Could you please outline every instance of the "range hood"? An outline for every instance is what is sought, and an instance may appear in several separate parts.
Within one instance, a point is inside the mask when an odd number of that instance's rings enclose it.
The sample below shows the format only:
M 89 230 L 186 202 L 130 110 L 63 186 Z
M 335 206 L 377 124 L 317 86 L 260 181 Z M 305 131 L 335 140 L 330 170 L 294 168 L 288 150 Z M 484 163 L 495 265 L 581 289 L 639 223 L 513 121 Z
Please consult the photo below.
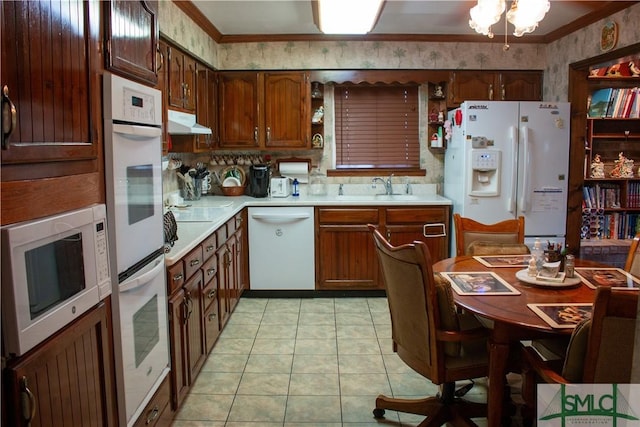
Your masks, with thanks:
M 173 110 L 168 110 L 168 127 L 167 129 L 169 134 L 184 135 L 208 135 L 212 134 L 211 129 L 196 123 L 196 115 Z

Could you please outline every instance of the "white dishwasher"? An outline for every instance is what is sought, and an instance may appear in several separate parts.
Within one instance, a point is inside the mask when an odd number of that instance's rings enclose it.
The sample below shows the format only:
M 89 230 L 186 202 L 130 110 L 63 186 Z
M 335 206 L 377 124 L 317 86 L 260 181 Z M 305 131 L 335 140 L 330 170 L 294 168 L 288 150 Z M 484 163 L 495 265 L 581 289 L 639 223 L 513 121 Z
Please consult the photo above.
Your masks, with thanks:
M 314 209 L 311 205 L 299 207 L 252 207 L 248 208 L 249 224 L 248 231 L 249 245 L 250 290 L 315 290 L 314 225 Z

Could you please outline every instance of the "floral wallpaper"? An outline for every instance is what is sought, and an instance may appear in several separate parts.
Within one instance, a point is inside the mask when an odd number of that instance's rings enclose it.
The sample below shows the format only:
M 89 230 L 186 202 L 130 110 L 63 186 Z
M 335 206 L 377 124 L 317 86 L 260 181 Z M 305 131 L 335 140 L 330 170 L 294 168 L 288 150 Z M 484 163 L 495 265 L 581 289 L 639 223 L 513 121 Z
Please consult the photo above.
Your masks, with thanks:
M 354 69 L 530 69 L 545 70 L 543 100 L 554 101 L 566 101 L 568 96 L 568 65 L 600 54 L 600 32 L 603 25 L 610 20 L 616 21 L 619 28 L 617 48 L 638 42 L 640 38 L 640 3 L 617 13 L 599 22 L 592 24 L 548 45 L 519 43 L 512 43 L 510 50 L 504 51 L 502 43 L 392 42 L 341 41 L 323 42 L 272 42 L 217 44 L 170 1 L 160 1 L 159 17 L 161 33 L 219 70 Z M 428 149 L 426 123 L 421 125 L 421 164 L 427 171 L 425 178 L 412 177 L 412 182 L 441 184 L 443 173 L 443 156 Z M 322 153 L 313 154 L 313 161 L 320 163 L 321 169 L 331 168 L 334 163 L 332 107 L 332 90 L 325 90 L 325 144 Z M 420 106 L 423 111 L 421 117 L 426 115 L 426 97 L 423 89 Z M 343 179 L 339 181 L 362 182 L 362 178 Z

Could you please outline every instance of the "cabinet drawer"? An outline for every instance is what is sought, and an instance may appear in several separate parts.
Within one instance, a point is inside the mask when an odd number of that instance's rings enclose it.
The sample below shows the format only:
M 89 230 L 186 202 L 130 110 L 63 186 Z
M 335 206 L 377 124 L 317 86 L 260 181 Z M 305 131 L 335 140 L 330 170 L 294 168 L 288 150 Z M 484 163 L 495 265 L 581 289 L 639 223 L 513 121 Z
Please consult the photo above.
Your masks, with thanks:
M 171 266 L 167 268 L 167 280 L 168 294 L 170 295 L 182 286 L 185 280 L 184 265 L 183 261 L 181 260 Z
M 207 353 L 211 352 L 211 351 L 220 332 L 220 325 L 218 301 L 217 291 L 213 299 L 213 302 L 205 312 L 203 321 L 205 330 L 205 344 Z
M 389 224 L 418 223 L 445 222 L 447 215 L 447 208 L 443 207 L 435 207 L 431 208 L 386 208 L 386 223 Z
M 169 380 L 170 376 L 166 376 L 164 380 L 135 423 L 133 427 L 152 426 L 168 426 L 171 422 L 171 417 L 169 408 L 169 404 L 171 395 L 170 381 Z
M 205 287 L 214 279 L 217 272 L 217 257 L 213 256 L 215 257 L 211 257 L 206 261 L 205 261 L 202 267 L 203 272 L 204 276 L 204 283 Z
M 223 242 L 226 242 L 228 234 L 227 233 L 227 228 L 226 224 L 218 228 L 215 233 L 217 237 L 217 242 L 221 245 L 225 243 Z
M 207 261 L 210 257 L 214 255 L 217 248 L 216 241 L 217 243 L 216 233 L 212 233 L 211 235 L 202 242 L 203 258 L 203 262 Z M 206 281 L 206 276 L 205 279 Z
M 198 246 L 183 258 L 185 274 L 185 278 L 189 278 L 197 271 L 202 267 L 203 261 L 203 251 L 202 246 Z
M 348 208 L 320 208 L 317 210 L 318 216 L 318 220 L 320 224 L 367 224 L 369 223 L 378 224 L 379 220 L 379 208 L 362 208 L 358 209 Z

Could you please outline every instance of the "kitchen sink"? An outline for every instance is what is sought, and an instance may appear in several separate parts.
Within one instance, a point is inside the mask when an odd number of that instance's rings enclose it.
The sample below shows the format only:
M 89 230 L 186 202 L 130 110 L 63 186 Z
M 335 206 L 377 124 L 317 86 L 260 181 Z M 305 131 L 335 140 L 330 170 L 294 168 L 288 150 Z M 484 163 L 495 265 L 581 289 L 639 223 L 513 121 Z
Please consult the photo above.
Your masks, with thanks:
M 230 206 L 212 206 L 208 207 L 196 207 L 174 208 L 171 209 L 175 217 L 177 222 L 207 222 L 219 219 L 228 208 Z
M 368 194 L 362 194 L 358 195 L 340 195 L 336 196 L 336 200 L 351 201 L 410 201 L 419 200 L 419 196 L 410 194 L 374 194 L 376 195 Z
M 406 201 L 419 200 L 419 197 L 415 195 L 409 194 L 393 194 L 389 195 L 385 194 L 377 194 L 374 196 L 375 200 L 396 201 Z

